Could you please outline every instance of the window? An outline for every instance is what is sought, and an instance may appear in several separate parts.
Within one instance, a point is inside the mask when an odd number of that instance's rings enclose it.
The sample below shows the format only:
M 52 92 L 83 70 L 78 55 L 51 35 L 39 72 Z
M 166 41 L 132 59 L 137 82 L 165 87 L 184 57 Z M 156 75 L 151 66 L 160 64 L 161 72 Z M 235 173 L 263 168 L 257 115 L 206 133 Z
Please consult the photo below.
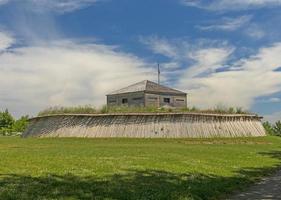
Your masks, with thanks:
M 164 98 L 164 102 L 166 103 L 170 103 L 170 98 Z
M 128 103 L 128 99 L 127 98 L 123 98 L 122 100 L 122 104 L 124 104 Z
M 184 99 L 176 99 L 176 101 L 182 101 L 183 103 Z

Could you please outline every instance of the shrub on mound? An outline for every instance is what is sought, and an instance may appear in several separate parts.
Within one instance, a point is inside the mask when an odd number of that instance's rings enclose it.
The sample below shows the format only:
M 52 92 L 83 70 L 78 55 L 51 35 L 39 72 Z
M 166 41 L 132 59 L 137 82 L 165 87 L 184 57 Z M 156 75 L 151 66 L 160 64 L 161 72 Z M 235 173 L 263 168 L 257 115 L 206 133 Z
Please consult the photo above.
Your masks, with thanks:
M 207 113 L 222 114 L 250 114 L 250 112 L 246 111 L 245 111 L 241 108 L 237 108 L 229 107 L 231 108 L 223 107 L 216 107 L 212 109 L 209 109 L 201 110 L 195 107 L 189 108 L 184 108 L 162 107 L 133 107 L 123 106 L 115 107 L 101 106 L 103 107 L 97 109 L 93 106 L 87 105 L 88 106 L 66 107 L 58 107 L 60 106 L 52 107 L 48 108 L 39 112 L 37 116 L 42 116 L 60 114 L 96 114 L 117 113 L 169 113 L 174 112 L 172 113 L 187 112 Z

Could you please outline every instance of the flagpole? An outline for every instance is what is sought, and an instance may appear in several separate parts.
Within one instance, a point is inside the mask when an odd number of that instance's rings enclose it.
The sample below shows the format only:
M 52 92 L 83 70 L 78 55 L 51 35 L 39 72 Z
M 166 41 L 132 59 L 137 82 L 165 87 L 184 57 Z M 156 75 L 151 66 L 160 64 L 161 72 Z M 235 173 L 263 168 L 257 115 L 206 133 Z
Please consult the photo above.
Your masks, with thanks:
M 158 62 L 158 84 L 160 84 L 160 66 Z
M 160 66 L 158 62 L 158 88 L 160 84 Z M 160 100 L 160 95 L 158 95 L 158 108 L 160 108 L 161 102 L 160 104 L 161 98 Z

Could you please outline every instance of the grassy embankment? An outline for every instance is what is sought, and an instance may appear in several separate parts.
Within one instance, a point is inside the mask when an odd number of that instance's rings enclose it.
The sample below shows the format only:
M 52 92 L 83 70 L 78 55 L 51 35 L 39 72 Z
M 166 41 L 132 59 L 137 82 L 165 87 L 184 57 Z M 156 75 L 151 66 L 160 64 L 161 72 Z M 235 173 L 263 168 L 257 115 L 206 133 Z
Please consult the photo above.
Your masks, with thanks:
M 92 106 L 86 106 L 88 105 L 84 106 L 64 107 L 51 107 L 41 111 L 38 114 L 38 116 L 42 116 L 60 114 L 95 114 L 118 113 L 160 113 L 183 112 L 187 113 L 191 112 L 202 113 L 227 114 L 255 114 L 240 108 L 218 106 L 214 108 L 208 109 L 199 109 L 195 107 L 189 108 L 172 108 L 160 107 L 162 108 L 154 107 L 140 107 L 132 106 L 130 107 L 126 106 L 122 106 L 112 107 L 104 106 L 100 108 L 96 108 Z
M 23 139 L 16 137 L 0 137 L 0 199 L 216 199 L 224 197 L 237 189 L 241 189 L 267 174 L 277 169 L 281 162 L 281 138 L 275 137 L 216 139 L 85 139 L 79 138 L 57 139 L 53 138 L 45 139 L 32 138 L 28 139 Z

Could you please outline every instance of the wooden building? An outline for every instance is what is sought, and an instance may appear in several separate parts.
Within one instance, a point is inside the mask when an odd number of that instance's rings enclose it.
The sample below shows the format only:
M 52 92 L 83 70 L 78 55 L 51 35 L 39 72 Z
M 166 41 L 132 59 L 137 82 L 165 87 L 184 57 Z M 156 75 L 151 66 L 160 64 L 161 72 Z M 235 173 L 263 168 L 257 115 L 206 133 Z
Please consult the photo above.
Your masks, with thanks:
M 178 90 L 173 89 L 153 82 L 151 81 L 146 80 L 139 82 L 129 86 L 113 92 L 107 95 L 107 106 L 141 106 L 148 107 L 152 106 L 159 107 L 169 107 L 182 108 L 187 106 L 187 94 Z

